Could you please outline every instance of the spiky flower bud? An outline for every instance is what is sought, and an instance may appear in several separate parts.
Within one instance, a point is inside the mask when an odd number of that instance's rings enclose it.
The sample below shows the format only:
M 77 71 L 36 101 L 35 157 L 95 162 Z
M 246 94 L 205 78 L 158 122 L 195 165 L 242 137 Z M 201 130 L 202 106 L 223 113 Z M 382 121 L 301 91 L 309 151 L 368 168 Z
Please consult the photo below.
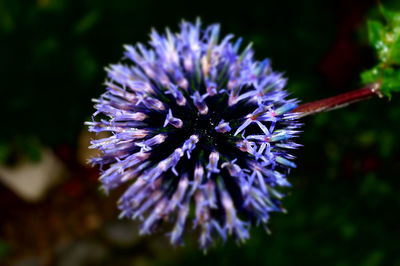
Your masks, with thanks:
M 180 244 L 186 227 L 191 226 L 199 231 L 200 248 L 206 249 L 218 234 L 223 240 L 230 234 L 240 241 L 248 239 L 251 224 L 267 224 L 271 212 L 283 212 L 280 201 L 282 194 L 277 191 L 278 187 L 289 186 L 286 176 L 295 165 L 292 161 L 294 157 L 286 151 L 299 147 L 292 140 L 298 132 L 297 114 L 289 112 L 296 107 L 296 101 L 288 98 L 284 88 L 286 81 L 280 73 L 273 72 L 267 59 L 260 62 L 253 59 L 253 51 L 250 45 L 240 50 L 241 39 L 234 41 L 232 35 L 219 39 L 219 25 L 212 25 L 202 30 L 200 20 L 193 24 L 183 21 L 177 34 L 167 30 L 164 36 L 153 30 L 150 36 L 149 48 L 139 43 L 135 46 L 125 45 L 124 62 L 112 65 L 107 68 L 106 92 L 96 101 L 95 121 L 87 123 L 91 132 L 110 132 L 110 137 L 92 141 L 92 147 L 101 150 L 103 155 L 90 161 L 104 169 L 100 178 L 104 190 L 109 191 L 126 182 L 129 186 L 118 202 L 122 217 L 142 220 L 140 234 L 150 234 L 163 223 L 171 224 L 170 240 L 174 244 Z

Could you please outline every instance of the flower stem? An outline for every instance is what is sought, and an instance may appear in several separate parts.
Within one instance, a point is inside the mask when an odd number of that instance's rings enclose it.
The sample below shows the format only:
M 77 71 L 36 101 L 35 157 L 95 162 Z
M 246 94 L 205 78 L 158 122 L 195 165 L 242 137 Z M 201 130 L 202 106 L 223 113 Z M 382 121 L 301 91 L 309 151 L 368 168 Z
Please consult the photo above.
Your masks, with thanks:
M 311 102 L 300 105 L 291 112 L 299 112 L 301 117 L 332 110 L 344 107 L 352 103 L 368 99 L 374 96 L 382 97 L 380 90 L 380 83 L 371 83 L 359 89 L 340 94 L 335 96 Z

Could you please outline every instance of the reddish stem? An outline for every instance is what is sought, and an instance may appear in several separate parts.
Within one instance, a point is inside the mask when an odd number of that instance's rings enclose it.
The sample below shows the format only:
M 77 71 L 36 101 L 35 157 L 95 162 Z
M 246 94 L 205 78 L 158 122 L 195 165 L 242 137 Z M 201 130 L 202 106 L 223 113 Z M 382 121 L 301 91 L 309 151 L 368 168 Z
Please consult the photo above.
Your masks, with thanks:
M 300 117 L 301 117 L 321 112 L 328 111 L 339 108 L 344 107 L 352 103 L 368 99 L 374 96 L 382 97 L 380 90 L 380 83 L 371 83 L 359 89 L 340 94 L 335 96 L 303 104 L 294 109 L 292 112 L 297 112 L 301 113 Z

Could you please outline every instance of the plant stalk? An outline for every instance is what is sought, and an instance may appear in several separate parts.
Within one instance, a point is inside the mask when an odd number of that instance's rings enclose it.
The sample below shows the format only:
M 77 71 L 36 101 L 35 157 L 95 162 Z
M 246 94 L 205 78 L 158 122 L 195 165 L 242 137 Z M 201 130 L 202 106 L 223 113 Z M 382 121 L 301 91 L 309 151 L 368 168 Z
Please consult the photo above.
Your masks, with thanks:
M 380 83 L 372 83 L 366 85 L 362 88 L 347 92 L 334 96 L 300 105 L 291 112 L 295 112 L 300 113 L 300 117 L 311 115 L 321 112 L 329 111 L 347 106 L 349 104 L 364 100 L 374 97 L 374 96 L 383 97 L 382 93 L 380 91 Z

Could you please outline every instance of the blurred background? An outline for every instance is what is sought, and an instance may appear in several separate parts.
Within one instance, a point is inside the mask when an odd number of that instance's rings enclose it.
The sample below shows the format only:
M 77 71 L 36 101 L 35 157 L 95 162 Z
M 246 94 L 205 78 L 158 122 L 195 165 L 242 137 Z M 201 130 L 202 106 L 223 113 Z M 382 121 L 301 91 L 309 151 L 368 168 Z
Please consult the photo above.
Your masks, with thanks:
M 116 200 L 122 191 L 115 191 L 108 197 L 98 190 L 98 170 L 87 165 L 85 160 L 94 154 L 87 147 L 91 136 L 83 124 L 94 111 L 91 100 L 104 92 L 105 66 L 122 58 L 122 45 L 147 41 L 152 26 L 161 31 L 167 26 L 175 30 L 182 18 L 193 21 L 200 16 L 205 24 L 221 22 L 223 34 L 232 33 L 254 43 L 257 59 L 271 58 L 274 69 L 285 73 L 289 79 L 288 90 L 304 103 L 360 87 L 359 73 L 375 64 L 375 57 L 367 42 L 365 22 L 369 15 L 376 13 L 376 1 L 358 0 L 248 1 L 159 1 L 89 0 L 85 1 L 61 0 L 0 0 L 0 108 L 2 116 L 0 129 L 0 265 L 140 265 L 367 265 L 400 265 L 400 168 L 399 143 L 400 97 L 394 94 L 392 100 L 374 99 L 352 105 L 346 108 L 302 119 L 305 125 L 298 142 L 304 145 L 296 154 L 298 167 L 289 178 L 293 185 L 284 201 L 288 214 L 273 214 L 270 223 L 271 235 L 260 228 L 253 228 L 251 238 L 246 244 L 238 246 L 231 240 L 224 245 L 219 243 L 205 255 L 197 249 L 196 234 L 187 234 L 184 247 L 172 248 L 163 233 L 144 237 L 138 237 L 136 222 L 117 220 Z M 400 0 L 382 1 L 388 8 L 400 8 Z

